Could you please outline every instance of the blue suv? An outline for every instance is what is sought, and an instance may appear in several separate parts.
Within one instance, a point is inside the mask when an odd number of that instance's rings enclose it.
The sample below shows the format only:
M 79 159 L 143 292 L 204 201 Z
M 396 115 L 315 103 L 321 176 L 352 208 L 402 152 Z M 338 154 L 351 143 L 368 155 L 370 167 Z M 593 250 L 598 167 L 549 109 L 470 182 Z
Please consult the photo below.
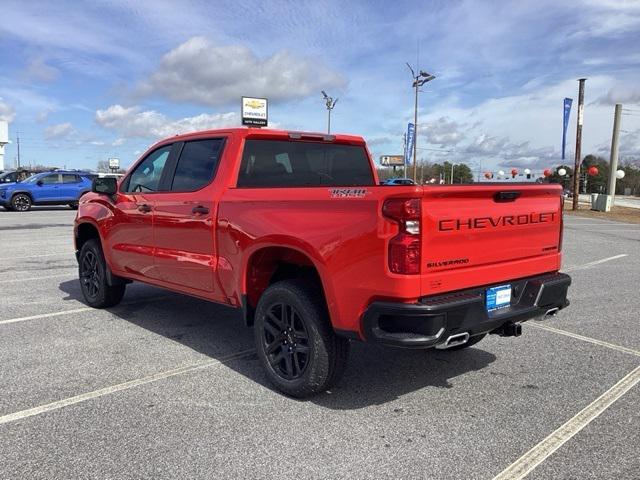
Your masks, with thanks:
M 0 184 L 0 205 L 8 210 L 23 211 L 29 211 L 32 205 L 57 205 L 66 204 L 74 209 L 78 209 L 78 201 L 81 196 L 91 190 L 92 180 L 80 172 L 55 171 L 36 174 L 21 182 Z

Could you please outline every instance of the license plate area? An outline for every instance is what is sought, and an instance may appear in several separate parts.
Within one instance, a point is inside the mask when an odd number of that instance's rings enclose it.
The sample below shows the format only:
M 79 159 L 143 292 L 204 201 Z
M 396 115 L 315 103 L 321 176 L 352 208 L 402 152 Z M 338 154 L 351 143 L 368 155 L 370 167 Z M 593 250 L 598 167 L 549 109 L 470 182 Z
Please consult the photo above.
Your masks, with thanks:
M 511 302 L 512 288 L 511 284 L 504 285 L 488 288 L 486 291 L 486 309 L 488 312 L 495 311 L 502 308 L 506 308 L 510 306 Z

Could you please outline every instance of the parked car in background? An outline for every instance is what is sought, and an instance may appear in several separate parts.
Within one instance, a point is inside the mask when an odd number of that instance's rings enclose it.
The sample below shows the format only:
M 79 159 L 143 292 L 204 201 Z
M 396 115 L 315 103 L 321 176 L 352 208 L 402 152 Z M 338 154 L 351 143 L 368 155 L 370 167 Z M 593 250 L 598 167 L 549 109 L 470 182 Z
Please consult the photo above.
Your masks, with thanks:
M 53 171 L 36 174 L 21 182 L 0 184 L 0 205 L 8 210 L 27 211 L 34 205 L 68 205 L 74 209 L 78 209 L 78 201 L 81 196 L 91 190 L 92 181 L 80 172 L 70 171 Z
M 382 185 L 415 185 L 415 183 L 412 179 L 406 178 L 393 178 L 382 182 Z
M 22 170 L 6 171 L 0 174 L 0 184 L 9 183 L 13 183 L 22 181 L 31 176 L 32 172 L 28 170 L 20 169 Z

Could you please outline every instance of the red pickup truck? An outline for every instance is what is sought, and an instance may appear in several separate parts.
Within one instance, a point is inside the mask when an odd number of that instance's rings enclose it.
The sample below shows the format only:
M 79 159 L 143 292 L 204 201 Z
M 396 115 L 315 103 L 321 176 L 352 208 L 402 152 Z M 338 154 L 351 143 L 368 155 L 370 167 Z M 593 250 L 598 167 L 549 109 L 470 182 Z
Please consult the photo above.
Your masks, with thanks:
M 357 340 L 399 347 L 459 349 L 478 343 L 488 332 L 510 337 L 521 334 L 521 321 L 552 314 L 567 306 L 568 276 L 561 273 L 562 223 L 562 188 L 555 184 L 497 184 L 406 186 L 380 186 L 372 160 L 362 137 L 239 128 L 202 132 L 168 138 L 152 146 L 118 183 L 114 178 L 95 178 L 92 191 L 81 198 L 74 229 L 81 287 L 86 302 L 97 309 L 113 306 L 123 298 L 127 282 L 138 281 L 240 309 L 247 325 L 254 327 L 257 352 L 270 380 L 284 393 L 302 398 L 328 389 L 338 380 L 346 365 L 350 341 Z

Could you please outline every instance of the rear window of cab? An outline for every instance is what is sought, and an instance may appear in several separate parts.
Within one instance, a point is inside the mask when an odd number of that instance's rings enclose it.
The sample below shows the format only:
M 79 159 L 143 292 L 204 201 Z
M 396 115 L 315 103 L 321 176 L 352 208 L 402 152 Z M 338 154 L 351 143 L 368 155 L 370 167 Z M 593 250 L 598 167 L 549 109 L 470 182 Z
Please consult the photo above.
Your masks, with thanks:
M 237 186 L 243 188 L 277 187 L 358 186 L 374 186 L 374 178 L 370 161 L 364 146 L 325 143 L 321 142 L 301 142 L 247 139 L 245 143 Z

